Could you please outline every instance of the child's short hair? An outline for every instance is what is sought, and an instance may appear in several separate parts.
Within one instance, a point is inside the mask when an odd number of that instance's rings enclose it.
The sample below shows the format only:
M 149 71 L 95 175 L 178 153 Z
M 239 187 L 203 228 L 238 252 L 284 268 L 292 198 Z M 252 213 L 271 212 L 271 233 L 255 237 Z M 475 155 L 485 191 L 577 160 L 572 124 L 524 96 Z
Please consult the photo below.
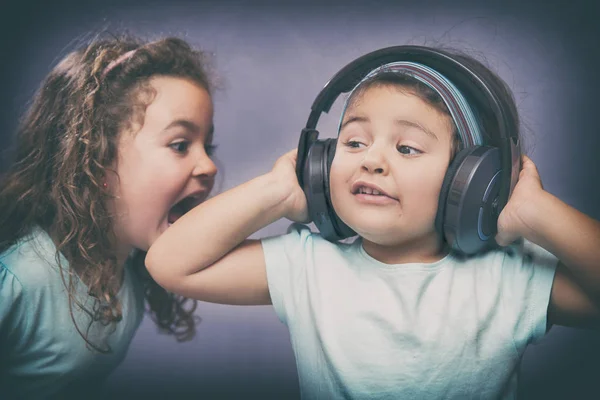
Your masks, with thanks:
M 374 75 L 364 80 L 351 94 L 347 101 L 347 106 L 351 107 L 369 87 L 386 86 L 394 86 L 406 90 L 415 95 L 441 113 L 450 116 L 450 112 L 440 95 L 430 87 L 419 80 L 403 72 L 393 71 L 386 71 Z M 510 114 L 510 119 L 515 124 L 509 128 L 520 136 L 519 115 L 514 97 L 506 82 L 480 61 L 464 53 L 445 49 L 444 51 L 482 78 L 489 85 L 502 104 L 507 106 L 506 112 Z M 495 116 L 486 105 L 479 104 L 477 99 L 469 99 L 471 107 L 476 109 L 482 129 L 484 143 L 494 143 L 493 137 L 497 130 L 498 124 Z M 455 123 L 453 122 L 452 158 L 461 150 L 462 146 Z
M 347 108 L 350 108 L 360 101 L 363 94 L 370 88 L 391 86 L 395 87 L 399 90 L 415 95 L 439 112 L 450 117 L 450 111 L 441 97 L 437 92 L 427 85 L 413 77 L 405 73 L 390 71 L 375 74 L 375 75 L 366 79 L 353 91 L 347 101 Z M 458 134 L 456 124 L 452 121 L 452 130 L 453 136 L 451 146 L 451 152 L 453 157 L 460 149 L 461 142 Z

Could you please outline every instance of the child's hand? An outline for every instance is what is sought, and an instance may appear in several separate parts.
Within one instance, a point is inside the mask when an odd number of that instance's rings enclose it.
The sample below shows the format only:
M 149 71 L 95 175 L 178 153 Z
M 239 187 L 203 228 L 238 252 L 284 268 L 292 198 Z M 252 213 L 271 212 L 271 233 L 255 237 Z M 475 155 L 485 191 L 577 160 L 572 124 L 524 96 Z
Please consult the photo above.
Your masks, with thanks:
M 508 202 L 502 211 L 498 219 L 498 232 L 495 238 L 496 242 L 501 246 L 507 246 L 519 238 L 529 236 L 529 227 L 527 223 L 530 213 L 535 212 L 535 203 L 536 199 L 543 191 L 542 183 L 539 174 L 535 165 L 531 159 L 524 155 L 522 157 L 522 166 L 518 181 Z
M 305 223 L 310 221 L 308 212 L 308 208 L 305 194 L 299 184 L 297 178 L 295 170 L 297 158 L 297 148 L 285 154 L 278 159 L 273 167 L 272 172 L 282 187 L 288 188 L 289 193 L 285 200 L 287 213 L 285 217 L 293 221 Z

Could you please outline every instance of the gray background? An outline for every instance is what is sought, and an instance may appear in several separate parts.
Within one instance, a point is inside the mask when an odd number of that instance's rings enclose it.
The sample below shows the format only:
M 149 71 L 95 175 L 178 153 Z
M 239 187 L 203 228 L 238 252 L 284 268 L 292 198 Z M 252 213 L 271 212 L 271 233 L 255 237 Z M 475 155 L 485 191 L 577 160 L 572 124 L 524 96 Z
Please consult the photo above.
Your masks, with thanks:
M 600 175 L 597 92 L 600 87 L 597 71 L 600 52 L 597 45 L 600 29 L 595 25 L 599 15 L 591 1 L 504 3 L 422 1 L 318 2 L 164 1 L 140 2 L 26 2 L 5 2 L 0 13 L 0 145 L 5 149 L 19 117 L 40 81 L 59 58 L 89 36 L 88 32 L 127 30 L 151 38 L 169 34 L 181 36 L 211 52 L 224 89 L 215 95 L 217 157 L 221 170 L 218 190 L 228 189 L 268 170 L 280 154 L 296 146 L 299 132 L 306 121 L 310 104 L 325 82 L 346 63 L 367 52 L 386 46 L 401 44 L 442 44 L 478 54 L 512 86 L 526 130 L 529 153 L 538 166 L 546 189 L 582 211 L 600 220 Z M 278 320 L 271 307 L 237 307 L 199 303 L 198 313 L 203 319 L 196 339 L 180 345 L 171 337 L 158 333 L 152 321 L 144 320 L 125 361 L 110 378 L 105 393 L 112 398 L 137 397 L 168 398 L 296 398 L 298 394 L 295 366 L 286 328 Z M 523 364 L 521 394 L 526 398 L 596 398 L 600 339 L 596 332 L 555 327 L 541 343 L 528 349 Z M 339 103 L 320 125 L 321 136 L 333 136 Z M 279 221 L 256 235 L 283 233 L 289 222 Z

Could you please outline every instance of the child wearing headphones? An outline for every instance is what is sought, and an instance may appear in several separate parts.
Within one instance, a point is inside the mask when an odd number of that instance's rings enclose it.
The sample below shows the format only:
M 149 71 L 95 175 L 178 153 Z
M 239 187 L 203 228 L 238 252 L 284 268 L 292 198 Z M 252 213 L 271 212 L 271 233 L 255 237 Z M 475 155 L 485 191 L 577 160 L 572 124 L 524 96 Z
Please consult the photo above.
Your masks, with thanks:
M 359 236 L 353 242 L 332 242 L 304 227 L 295 227 L 286 235 L 250 241 L 248 236 L 280 218 L 308 222 L 312 199 L 295 178 L 296 161 L 307 157 L 292 150 L 278 159 L 271 171 L 203 203 L 181 218 L 154 242 L 146 257 L 147 268 L 157 282 L 173 292 L 205 301 L 230 304 L 272 304 L 281 321 L 288 326 L 297 364 L 302 397 L 312 399 L 515 398 L 518 366 L 526 345 L 541 338 L 553 324 L 597 327 L 600 320 L 600 223 L 577 211 L 544 190 L 534 163 L 524 155 L 513 179 L 506 170 L 501 180 L 515 184 L 508 203 L 498 205 L 493 183 L 482 185 L 490 204 L 486 218 L 494 220 L 492 231 L 481 221 L 478 237 L 492 237 L 499 246 L 480 247 L 470 255 L 456 248 L 456 237 L 462 233 L 447 226 L 441 233 L 437 221 L 441 207 L 451 207 L 457 191 L 475 184 L 473 176 L 452 179 L 445 206 L 440 199 L 455 159 L 462 158 L 461 165 L 484 159 L 467 150 L 494 142 L 502 123 L 518 137 L 518 120 L 514 101 L 504 82 L 476 60 L 463 55 L 443 52 L 436 62 L 387 62 L 368 72 L 348 96 L 326 178 L 327 204 L 345 225 Z M 501 122 L 482 96 L 474 95 L 466 79 L 454 82 L 439 71 L 443 57 L 459 62 L 484 82 L 503 112 Z M 311 213 L 319 227 L 324 213 Z M 442 226 L 453 221 L 442 215 Z
M 144 267 L 145 253 L 156 238 L 182 214 L 205 199 L 212 188 L 217 169 L 210 157 L 213 150 L 213 106 L 205 55 L 177 37 L 147 42 L 133 37 L 112 37 L 98 38 L 68 54 L 54 67 L 41 86 L 17 133 L 14 161 L 0 180 L 0 398 L 89 398 L 124 358 L 128 347 L 144 315 L 146 300 L 148 312 L 159 328 L 181 340 L 191 338 L 195 331 L 195 301 L 167 292 L 153 281 Z

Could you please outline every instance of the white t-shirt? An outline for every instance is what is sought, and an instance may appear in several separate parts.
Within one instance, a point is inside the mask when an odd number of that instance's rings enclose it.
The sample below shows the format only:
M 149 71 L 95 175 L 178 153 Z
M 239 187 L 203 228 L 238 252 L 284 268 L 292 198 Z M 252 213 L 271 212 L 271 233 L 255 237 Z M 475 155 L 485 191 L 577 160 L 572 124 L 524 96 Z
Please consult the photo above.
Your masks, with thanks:
M 264 239 L 263 244 L 270 295 L 277 314 L 288 327 L 296 360 L 302 397 L 308 399 L 463 399 L 512 398 L 516 396 L 518 366 L 526 345 L 545 335 L 547 312 L 557 259 L 545 250 L 530 244 L 525 248 L 515 246 L 503 251 L 493 251 L 466 259 L 451 253 L 437 262 L 390 265 L 375 260 L 365 252 L 359 239 L 350 244 L 333 244 L 306 229 L 293 229 L 288 235 Z

